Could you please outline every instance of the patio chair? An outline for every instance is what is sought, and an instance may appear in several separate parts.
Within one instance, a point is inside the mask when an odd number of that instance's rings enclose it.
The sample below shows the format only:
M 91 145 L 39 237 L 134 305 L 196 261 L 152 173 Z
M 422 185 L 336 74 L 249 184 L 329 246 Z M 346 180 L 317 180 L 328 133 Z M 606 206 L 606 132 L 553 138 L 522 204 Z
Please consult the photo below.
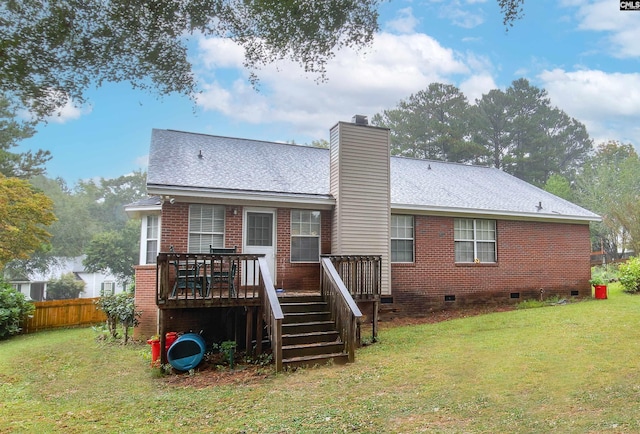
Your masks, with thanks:
M 177 290 L 186 290 L 190 289 L 194 298 L 196 289 L 201 297 L 202 295 L 202 278 L 200 275 L 200 263 L 186 263 L 175 260 L 174 264 L 176 272 L 176 278 L 171 296 L 176 298 Z

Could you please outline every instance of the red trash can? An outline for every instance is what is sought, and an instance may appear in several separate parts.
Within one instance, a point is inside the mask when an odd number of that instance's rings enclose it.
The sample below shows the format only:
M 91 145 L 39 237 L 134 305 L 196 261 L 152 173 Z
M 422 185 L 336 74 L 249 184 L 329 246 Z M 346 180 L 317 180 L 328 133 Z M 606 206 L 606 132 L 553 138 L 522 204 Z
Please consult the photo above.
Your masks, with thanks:
M 594 285 L 595 298 L 598 299 L 607 299 L 607 286 L 605 285 Z
M 177 340 L 178 336 L 178 332 L 167 332 L 165 336 L 165 345 L 164 354 L 166 360 L 166 358 L 167 352 L 173 343 Z
M 147 343 L 152 346 L 151 347 L 152 359 L 151 366 L 157 365 L 159 363 L 160 351 L 160 340 L 157 338 L 152 338 L 147 341 Z

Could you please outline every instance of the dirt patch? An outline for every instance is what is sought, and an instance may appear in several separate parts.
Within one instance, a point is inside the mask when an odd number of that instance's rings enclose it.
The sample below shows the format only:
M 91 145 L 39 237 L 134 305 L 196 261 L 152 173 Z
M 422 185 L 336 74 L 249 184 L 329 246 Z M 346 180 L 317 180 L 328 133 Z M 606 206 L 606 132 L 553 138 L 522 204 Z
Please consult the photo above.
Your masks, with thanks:
M 173 373 L 162 378 L 164 382 L 170 385 L 180 387 L 190 387 L 200 389 L 214 386 L 229 385 L 245 385 L 259 382 L 263 380 L 273 373 L 272 367 L 261 367 L 254 365 L 244 365 L 236 367 L 233 370 L 228 367 L 219 367 L 212 366 L 206 363 L 201 363 L 192 374 L 188 373 Z
M 390 328 L 401 326 L 425 324 L 436 323 L 455 319 L 464 318 L 486 314 L 497 312 L 502 312 L 514 310 L 516 306 L 510 305 L 499 305 L 488 307 L 474 307 L 455 309 L 449 309 L 430 312 L 424 316 L 416 317 L 396 317 L 379 323 L 381 329 Z

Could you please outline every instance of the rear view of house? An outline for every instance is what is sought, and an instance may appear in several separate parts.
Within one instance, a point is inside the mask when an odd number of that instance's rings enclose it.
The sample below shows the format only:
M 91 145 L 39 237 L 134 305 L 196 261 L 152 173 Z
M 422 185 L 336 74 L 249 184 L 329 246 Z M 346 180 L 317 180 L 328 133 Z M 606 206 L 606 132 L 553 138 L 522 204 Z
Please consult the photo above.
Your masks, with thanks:
M 201 331 L 209 340 L 236 339 L 244 345 L 261 345 L 263 329 L 272 341 L 281 339 L 273 318 L 283 315 L 284 328 L 297 317 L 293 312 L 312 302 L 285 296 L 323 293 L 325 305 L 314 322 L 336 320 L 338 304 L 362 321 L 375 319 L 379 306 L 396 315 L 426 315 L 430 310 L 476 303 L 499 303 L 551 295 L 566 297 L 590 297 L 590 249 L 589 222 L 599 220 L 597 215 L 493 168 L 393 157 L 389 154 L 389 130 L 368 125 L 364 116 L 355 116 L 353 122 L 338 122 L 330 131 L 330 149 L 325 149 L 165 130 L 153 130 L 147 182 L 150 199 L 126 207 L 130 215 L 142 218 L 140 265 L 136 267 L 136 304 L 144 311 L 139 332 L 143 336 L 170 331 Z M 341 301 L 340 288 L 351 294 L 350 300 Z M 327 295 L 326 286 L 335 288 L 337 300 Z

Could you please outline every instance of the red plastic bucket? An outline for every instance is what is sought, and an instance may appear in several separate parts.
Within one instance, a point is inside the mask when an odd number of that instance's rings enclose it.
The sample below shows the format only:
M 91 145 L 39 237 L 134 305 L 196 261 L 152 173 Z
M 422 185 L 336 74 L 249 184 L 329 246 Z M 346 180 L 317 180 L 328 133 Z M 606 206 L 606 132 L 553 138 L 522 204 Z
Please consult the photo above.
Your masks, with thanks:
M 607 299 L 607 286 L 605 285 L 594 285 L 595 298 L 598 299 Z
M 178 333 L 176 332 L 167 332 L 165 336 L 165 359 L 166 357 L 167 352 L 171 346 L 178 338 Z
M 151 346 L 152 359 L 151 366 L 153 366 L 157 364 L 160 356 L 160 340 L 158 339 L 150 339 L 146 342 Z

